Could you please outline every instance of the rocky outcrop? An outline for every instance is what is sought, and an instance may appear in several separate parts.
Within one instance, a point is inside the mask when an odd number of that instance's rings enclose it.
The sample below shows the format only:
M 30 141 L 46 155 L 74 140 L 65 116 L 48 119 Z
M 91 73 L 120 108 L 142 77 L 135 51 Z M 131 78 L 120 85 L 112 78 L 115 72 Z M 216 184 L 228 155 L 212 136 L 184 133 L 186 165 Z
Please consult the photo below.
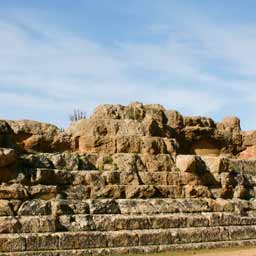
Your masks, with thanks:
M 218 123 L 207 117 L 193 116 L 183 116 L 175 110 L 166 110 L 160 105 L 144 105 L 140 103 L 133 103 L 128 106 L 116 105 L 100 105 L 91 117 L 74 122 L 64 132 L 53 125 L 28 120 L 12 121 L 0 121 L 0 256 L 15 255 L 105 255 L 110 254 L 158 252 L 172 250 L 235 246 L 256 245 L 256 131 L 247 132 L 241 131 L 239 118 L 229 116 Z
M 72 135 L 76 143 L 76 149 L 82 152 L 100 153 L 149 153 L 153 154 L 166 153 L 175 153 L 177 148 L 177 142 L 173 136 L 173 129 L 167 125 L 167 119 L 165 115 L 163 107 L 159 105 L 143 105 L 138 103 L 134 103 L 127 107 L 121 106 L 104 105 L 97 108 L 93 116 L 89 119 L 80 121 L 72 124 L 67 131 L 68 133 Z
M 71 142 L 70 137 L 55 126 L 50 124 L 42 123 L 36 121 L 26 120 L 21 120 L 17 121 L 7 121 L 14 135 L 13 136 L 15 141 L 20 147 L 20 148 L 26 152 L 54 152 L 70 150 L 71 148 Z
M 88 119 L 79 121 L 74 123 L 68 128 L 67 132 L 72 135 L 76 145 L 75 149 L 83 152 L 100 153 L 98 152 L 111 153 L 143 153 L 160 154 L 158 153 L 181 154 L 214 155 L 226 154 L 236 155 L 246 147 L 245 138 L 240 128 L 240 120 L 235 117 L 224 118 L 220 123 L 215 123 L 212 119 L 204 117 L 196 116 L 191 117 L 183 116 L 178 112 L 173 110 L 166 110 L 160 105 L 144 105 L 140 103 L 133 103 L 128 106 L 114 105 L 103 105 L 97 108 L 94 114 Z

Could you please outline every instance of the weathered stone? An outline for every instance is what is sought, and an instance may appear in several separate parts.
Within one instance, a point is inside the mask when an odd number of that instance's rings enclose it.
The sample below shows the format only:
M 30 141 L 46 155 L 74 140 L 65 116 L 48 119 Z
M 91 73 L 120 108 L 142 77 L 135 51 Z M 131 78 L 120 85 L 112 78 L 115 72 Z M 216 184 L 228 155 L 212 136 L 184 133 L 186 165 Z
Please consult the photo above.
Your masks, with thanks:
M 167 153 L 167 148 L 165 143 L 163 139 L 159 137 L 141 137 L 140 152 L 143 154 L 147 153 L 152 154 L 163 154 Z M 139 153 L 138 151 L 137 153 Z
M 212 128 L 216 127 L 215 123 L 214 122 L 211 118 L 209 118 L 198 116 L 185 116 L 184 119 L 184 125 L 186 126 L 190 126 L 207 127 L 212 127 Z
M 152 186 L 148 186 L 142 185 L 140 186 L 133 185 L 129 186 L 126 186 L 126 192 L 125 190 L 126 198 L 150 198 L 155 197 L 157 192 L 156 189 Z
M 139 155 L 133 154 L 115 154 L 112 156 L 113 160 L 113 164 L 118 170 L 123 171 L 131 172 L 136 171 L 142 171 L 146 170 L 146 168 L 141 159 Z
M 95 230 L 96 228 L 96 227 L 93 216 L 89 215 L 63 215 L 59 217 L 59 225 L 61 226 L 60 229 L 67 231 L 77 232 L 78 231 L 86 231 Z M 99 218 L 100 220 L 104 220 L 104 216 L 101 217 L 103 218 Z M 106 222 L 105 222 L 105 224 L 110 224 Z M 98 228 L 97 226 L 97 230 L 101 230 Z
M 140 155 L 141 160 L 147 171 L 152 172 L 164 171 L 168 172 L 173 170 L 174 168 L 174 161 L 171 155 L 167 154 L 149 155 L 151 154 L 142 154 L 144 155 Z M 143 169 L 138 169 L 139 171 L 143 171 Z
M 208 187 L 204 186 L 197 186 L 187 185 L 185 188 L 185 194 L 187 198 L 201 198 L 199 197 L 207 198 L 211 198 L 212 196 L 211 192 L 209 191 Z
M 54 168 L 58 169 L 75 170 L 90 170 L 95 168 L 94 164 L 90 161 L 92 160 L 91 156 L 85 154 L 67 153 L 64 153 L 60 154 L 53 154 L 49 155 L 49 157 L 53 164 Z
M 233 132 L 240 132 L 241 128 L 240 127 L 240 119 L 236 117 L 228 117 L 224 118 L 219 124 L 218 122 L 218 129 L 222 129 Z
M 160 184 L 163 185 L 167 185 L 167 179 L 168 173 L 166 172 L 151 172 L 153 173 L 145 172 L 138 172 L 137 174 L 141 182 L 141 184 L 148 185 L 156 185 Z
M 30 196 L 34 199 L 39 199 L 48 200 L 54 198 L 55 198 L 58 193 L 58 189 L 57 186 L 51 186 L 41 185 L 37 185 L 35 186 L 31 186 L 29 190 Z
M 2 200 L 1 198 L 0 203 L 0 216 L 9 216 L 14 215 L 14 212 L 13 211 L 11 202 L 8 200 Z
M 251 146 L 256 145 L 256 130 L 251 130 L 253 131 L 241 131 L 243 142 L 243 146 L 247 147 Z
M 17 170 L 16 166 L 7 166 L 5 167 L 0 167 L 0 184 L 3 183 L 10 183 L 21 182 L 25 179 L 24 174 L 23 174 Z
M 17 218 L 13 217 L 0 217 L 0 234 L 3 233 L 15 233 L 19 232 L 21 226 Z
M 109 233 L 107 240 L 108 246 L 113 247 L 122 247 L 135 246 L 139 244 L 139 240 L 138 236 L 135 232 L 123 231 L 125 232 L 119 231 L 121 232 Z
M 16 148 L 16 146 L 14 138 L 14 133 L 13 131 L 7 122 L 8 121 L 0 120 L 0 147 L 9 148 Z
M 168 124 L 170 127 L 177 128 L 183 128 L 184 126 L 183 117 L 178 111 L 174 110 L 169 110 L 165 112 L 166 115 L 168 120 Z
M 115 199 L 120 198 L 124 198 L 125 196 L 125 188 L 124 186 L 116 185 L 105 185 L 107 186 L 101 187 L 92 186 L 91 191 L 91 198 L 111 198 Z
M 91 195 L 92 186 L 76 185 L 78 186 L 62 186 L 63 190 L 62 194 L 63 198 L 74 200 L 81 200 L 88 199 L 92 196 Z
M 210 171 L 211 173 L 215 173 L 228 172 L 229 170 L 229 160 L 226 158 L 218 157 L 204 156 L 200 158 L 204 161 L 204 162 L 209 172 Z
M 47 152 L 62 151 L 67 150 L 71 148 L 71 144 L 70 137 L 59 130 L 56 126 L 49 124 L 28 120 L 20 120 L 18 121 L 8 121 L 9 125 L 13 130 L 15 135 L 15 139 L 20 146 L 25 150 L 29 152 Z
M 252 145 L 254 146 L 250 146 L 248 147 L 243 151 L 239 154 L 239 159 L 256 159 L 256 145 Z
M 17 199 L 26 200 L 24 199 L 28 198 L 28 193 L 27 188 L 19 184 L 13 184 L 8 186 L 6 185 L 0 185 L 0 199 Z
M 219 198 L 215 200 L 211 200 L 210 199 L 209 204 L 212 209 L 212 211 L 217 212 L 234 212 L 235 208 L 234 204 L 233 202 L 229 200 L 226 200 Z
M 0 148 L 0 168 L 3 167 L 5 167 L 16 163 L 17 159 L 17 157 L 16 153 L 13 149 L 5 148 Z
M 64 215 L 83 214 L 88 214 L 89 212 L 90 211 L 88 202 L 80 200 L 79 201 L 71 200 L 73 201 L 62 199 L 58 199 L 60 200 L 55 200 L 51 201 L 52 215 L 58 217 L 56 216 Z
M 39 234 L 30 234 L 26 236 L 26 250 L 30 251 L 51 250 L 58 250 L 59 246 L 59 236 L 58 236 L 55 234 L 41 234 L 37 233 Z
M 26 242 L 25 238 L 17 234 L 10 234 L 12 235 L 6 234 L 0 234 L 0 252 L 9 252 L 24 251 L 26 248 Z
M 120 209 L 118 204 L 115 200 L 111 199 L 106 199 L 108 200 L 92 200 L 90 203 L 90 213 L 93 214 L 116 214 L 120 213 Z
M 23 216 L 33 216 L 50 215 L 52 212 L 51 206 L 51 202 L 43 200 L 37 199 L 33 200 L 29 200 L 22 203 L 18 211 L 18 215 Z
M 37 233 L 52 232 L 56 232 L 56 221 L 53 217 L 49 216 L 20 216 L 18 220 L 19 222 L 19 228 L 22 233 Z
M 32 184 L 54 185 L 59 185 L 72 184 L 74 178 L 70 172 L 63 170 L 57 170 L 47 169 L 37 168 L 33 173 L 32 178 L 31 180 Z
M 197 169 L 197 164 L 198 158 L 194 155 L 178 155 L 176 158 L 176 167 L 182 172 L 196 173 Z

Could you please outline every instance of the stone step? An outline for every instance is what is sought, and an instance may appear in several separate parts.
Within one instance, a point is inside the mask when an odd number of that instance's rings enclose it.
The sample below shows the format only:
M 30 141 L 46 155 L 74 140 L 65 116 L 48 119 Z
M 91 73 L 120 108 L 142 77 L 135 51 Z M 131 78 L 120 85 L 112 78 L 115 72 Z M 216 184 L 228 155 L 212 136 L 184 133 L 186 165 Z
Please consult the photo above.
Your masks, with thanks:
M 202 214 L 172 214 L 150 215 L 121 215 L 117 214 L 113 215 L 102 215 L 98 214 L 94 215 L 62 215 L 57 218 L 50 216 L 43 216 L 39 217 L 35 216 L 21 217 L 1 217 L 0 233 L 27 233 L 32 232 L 36 233 L 62 231 L 70 231 L 74 232 L 81 231 L 91 231 L 89 230 L 104 231 L 131 230 L 138 229 L 163 229 L 174 228 L 197 227 L 240 225 L 241 226 L 252 225 L 256 225 L 256 217 L 245 217 L 237 215 L 222 213 L 204 213 Z
M 83 249 L 79 249 L 73 250 L 75 249 L 56 250 L 32 251 L 4 253 L 0 254 L 2 256 L 63 256 L 72 256 L 99 255 L 134 254 L 141 253 L 139 254 L 152 253 L 168 252 L 179 251 L 193 250 L 206 249 L 224 248 L 239 247 L 247 247 L 245 246 L 251 247 L 256 245 L 256 239 L 251 239 L 249 240 L 223 241 L 217 242 L 219 241 L 212 242 L 194 243 L 180 244 L 158 245 L 140 246 L 120 247 L 98 248 Z
M 179 171 L 156 171 L 152 172 L 144 171 L 131 171 L 109 170 L 82 170 L 70 171 L 59 169 L 52 169 L 38 168 L 32 171 L 31 184 L 54 185 L 90 185 L 94 186 L 117 185 L 161 185 L 185 185 L 192 180 L 196 180 L 200 183 L 199 177 L 190 173 L 183 173 Z
M 169 154 L 139 154 L 133 153 L 103 154 L 82 154 L 72 153 L 68 153 L 60 154 L 56 153 L 52 154 L 42 153 L 43 154 L 38 154 L 23 155 L 22 157 L 23 169 L 43 168 L 54 169 L 64 169 L 68 171 L 73 170 L 90 170 L 95 169 L 106 170 L 112 169 L 129 170 L 152 171 L 167 171 L 171 170 L 174 166 L 174 162 L 173 157 Z
M 100 185 L 96 186 L 88 185 L 64 185 L 60 186 L 46 185 L 24 186 L 18 184 L 14 184 L 10 186 L 4 185 L 0 185 L 0 199 L 4 199 L 8 200 L 15 199 L 23 200 L 32 199 L 42 199 L 47 200 L 56 198 L 58 194 L 67 199 L 75 199 L 80 200 L 94 198 L 112 198 L 116 199 L 135 198 L 185 198 L 196 197 L 195 194 L 199 197 L 204 197 L 211 198 L 212 194 L 208 188 L 204 186 L 193 187 L 176 185 L 161 185 L 161 183 L 158 185 Z M 190 193 L 193 188 L 192 195 Z
M 62 215 L 57 217 L 49 216 L 22 216 L 0 217 L 0 233 L 38 233 L 64 231 L 74 232 L 85 231 L 106 231 L 129 230 L 156 229 L 184 228 L 189 227 L 205 227 L 228 226 L 230 225 L 235 226 L 239 226 L 256 225 L 256 217 L 245 217 L 228 213 L 214 213 L 192 214 L 177 214 L 140 215 L 139 215 L 101 214 L 89 215 L 91 214 L 69 215 Z
M 130 230 L 157 229 L 183 228 L 196 227 L 205 227 L 228 226 L 230 225 L 235 226 L 241 226 L 256 225 L 256 217 L 248 217 L 236 216 L 232 214 L 214 213 L 206 213 L 202 214 L 170 214 L 148 215 L 75 215 L 65 215 L 59 216 L 59 220 L 60 228 L 66 231 L 74 232 L 95 230 L 98 231 L 107 231 Z
M 129 231 L 125 230 L 119 231 L 96 231 L 74 232 L 49 233 L 9 234 L 0 234 L 0 252 L 7 252 L 37 251 L 50 250 L 69 250 L 95 248 L 129 247 L 157 245 L 166 245 L 198 243 L 231 241 L 256 239 L 256 225 L 250 226 L 238 226 L 216 227 L 207 227 L 171 229 L 164 229 L 136 230 Z
M 37 216 L 52 215 L 56 216 L 61 215 L 90 214 L 147 214 L 151 215 L 156 214 L 183 213 L 221 212 L 229 212 L 235 214 L 239 214 L 246 215 L 248 210 L 252 211 L 256 211 L 256 200 L 247 201 L 245 200 L 232 200 L 199 198 L 183 199 L 157 198 L 153 198 L 149 199 L 99 199 L 77 200 L 58 199 L 50 200 L 35 199 L 31 200 L 27 200 L 23 202 L 19 200 L 0 200 L 0 216 Z
M 108 198 L 190 198 L 195 197 L 218 198 L 238 198 L 249 199 L 255 195 L 256 191 L 256 185 L 251 178 L 249 184 L 245 189 L 243 185 L 238 185 L 227 190 L 223 180 L 228 179 L 231 177 L 221 176 L 215 177 L 206 173 L 201 176 L 191 173 L 176 171 L 149 172 L 105 171 L 72 171 L 44 169 L 35 169 L 30 181 L 19 184 L 13 184 L 9 185 L 5 184 L 0 185 L 0 199 L 19 199 L 23 200 L 29 198 L 33 198 L 50 199 L 55 197 L 61 193 L 67 198 L 71 199 Z M 239 177 L 243 180 L 250 179 Z
M 74 185 L 91 185 L 95 186 L 110 185 L 186 185 L 190 181 L 194 181 L 198 180 L 198 184 L 200 184 L 200 180 L 196 175 L 189 173 L 182 173 L 179 171 L 156 171 L 152 172 L 144 171 L 120 171 L 116 170 L 110 171 L 99 171 L 71 171 L 72 176 L 73 174 L 74 179 L 72 183 Z
M 65 198 L 73 200 L 74 199 L 78 200 L 89 199 L 105 199 L 109 198 L 118 199 L 143 198 L 145 199 L 152 198 L 174 198 L 172 199 L 185 198 L 186 196 L 186 186 L 166 185 L 117 185 L 95 186 L 79 185 L 75 186 L 62 187 L 61 191 L 65 196 Z M 205 192 L 206 197 L 211 197 L 210 191 L 208 194 Z M 207 190 L 206 186 L 204 190 Z

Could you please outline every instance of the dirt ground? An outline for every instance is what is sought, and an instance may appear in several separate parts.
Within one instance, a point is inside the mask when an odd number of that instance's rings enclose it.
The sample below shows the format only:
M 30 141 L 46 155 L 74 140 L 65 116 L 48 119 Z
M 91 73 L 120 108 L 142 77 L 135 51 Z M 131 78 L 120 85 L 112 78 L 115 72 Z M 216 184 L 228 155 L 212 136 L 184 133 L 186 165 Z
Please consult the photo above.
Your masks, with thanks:
M 171 252 L 167 253 L 149 254 L 142 254 L 145 256 L 256 256 L 256 247 L 252 248 L 240 248 L 224 249 L 220 249 L 200 250 L 183 252 L 177 252 L 175 253 Z M 143 256 L 138 254 L 137 254 L 135 255 L 128 255 L 131 256 Z

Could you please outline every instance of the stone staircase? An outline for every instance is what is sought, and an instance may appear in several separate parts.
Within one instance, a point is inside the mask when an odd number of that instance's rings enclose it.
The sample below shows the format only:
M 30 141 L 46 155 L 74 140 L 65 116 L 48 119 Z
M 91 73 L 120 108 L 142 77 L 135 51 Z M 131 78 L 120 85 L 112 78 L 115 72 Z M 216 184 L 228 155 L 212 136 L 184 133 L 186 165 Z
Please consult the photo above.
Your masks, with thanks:
M 75 155 L 70 161 L 70 155 L 50 154 L 24 155 L 18 172 L 6 183 L 2 182 L 0 189 L 0 255 L 42 255 L 77 255 L 100 255 L 128 253 L 141 253 L 204 248 L 256 245 L 256 228 L 255 171 L 256 161 L 235 160 L 218 157 L 179 156 L 174 159 L 168 155 L 161 155 L 155 156 L 134 154 L 98 155 Z
M 225 209 L 221 212 L 213 212 L 209 202 L 205 200 L 194 200 L 190 202 L 185 200 L 163 199 L 121 199 L 115 200 L 97 199 L 89 200 L 79 203 L 89 207 L 79 208 L 75 211 L 57 216 L 50 215 L 34 216 L 8 216 L 0 218 L 1 223 L 5 223 L 1 230 L 0 240 L 2 255 L 103 255 L 115 253 L 133 253 L 158 252 L 168 250 L 223 247 L 227 246 L 256 245 L 256 217 L 245 217 L 234 213 L 232 207 Z M 161 214 L 157 208 L 157 203 L 161 203 Z M 222 205 L 231 203 L 226 201 L 219 203 Z M 175 204 L 183 207 L 175 208 Z M 215 200 L 212 204 L 219 204 Z M 52 206 L 57 202 L 51 202 Z

